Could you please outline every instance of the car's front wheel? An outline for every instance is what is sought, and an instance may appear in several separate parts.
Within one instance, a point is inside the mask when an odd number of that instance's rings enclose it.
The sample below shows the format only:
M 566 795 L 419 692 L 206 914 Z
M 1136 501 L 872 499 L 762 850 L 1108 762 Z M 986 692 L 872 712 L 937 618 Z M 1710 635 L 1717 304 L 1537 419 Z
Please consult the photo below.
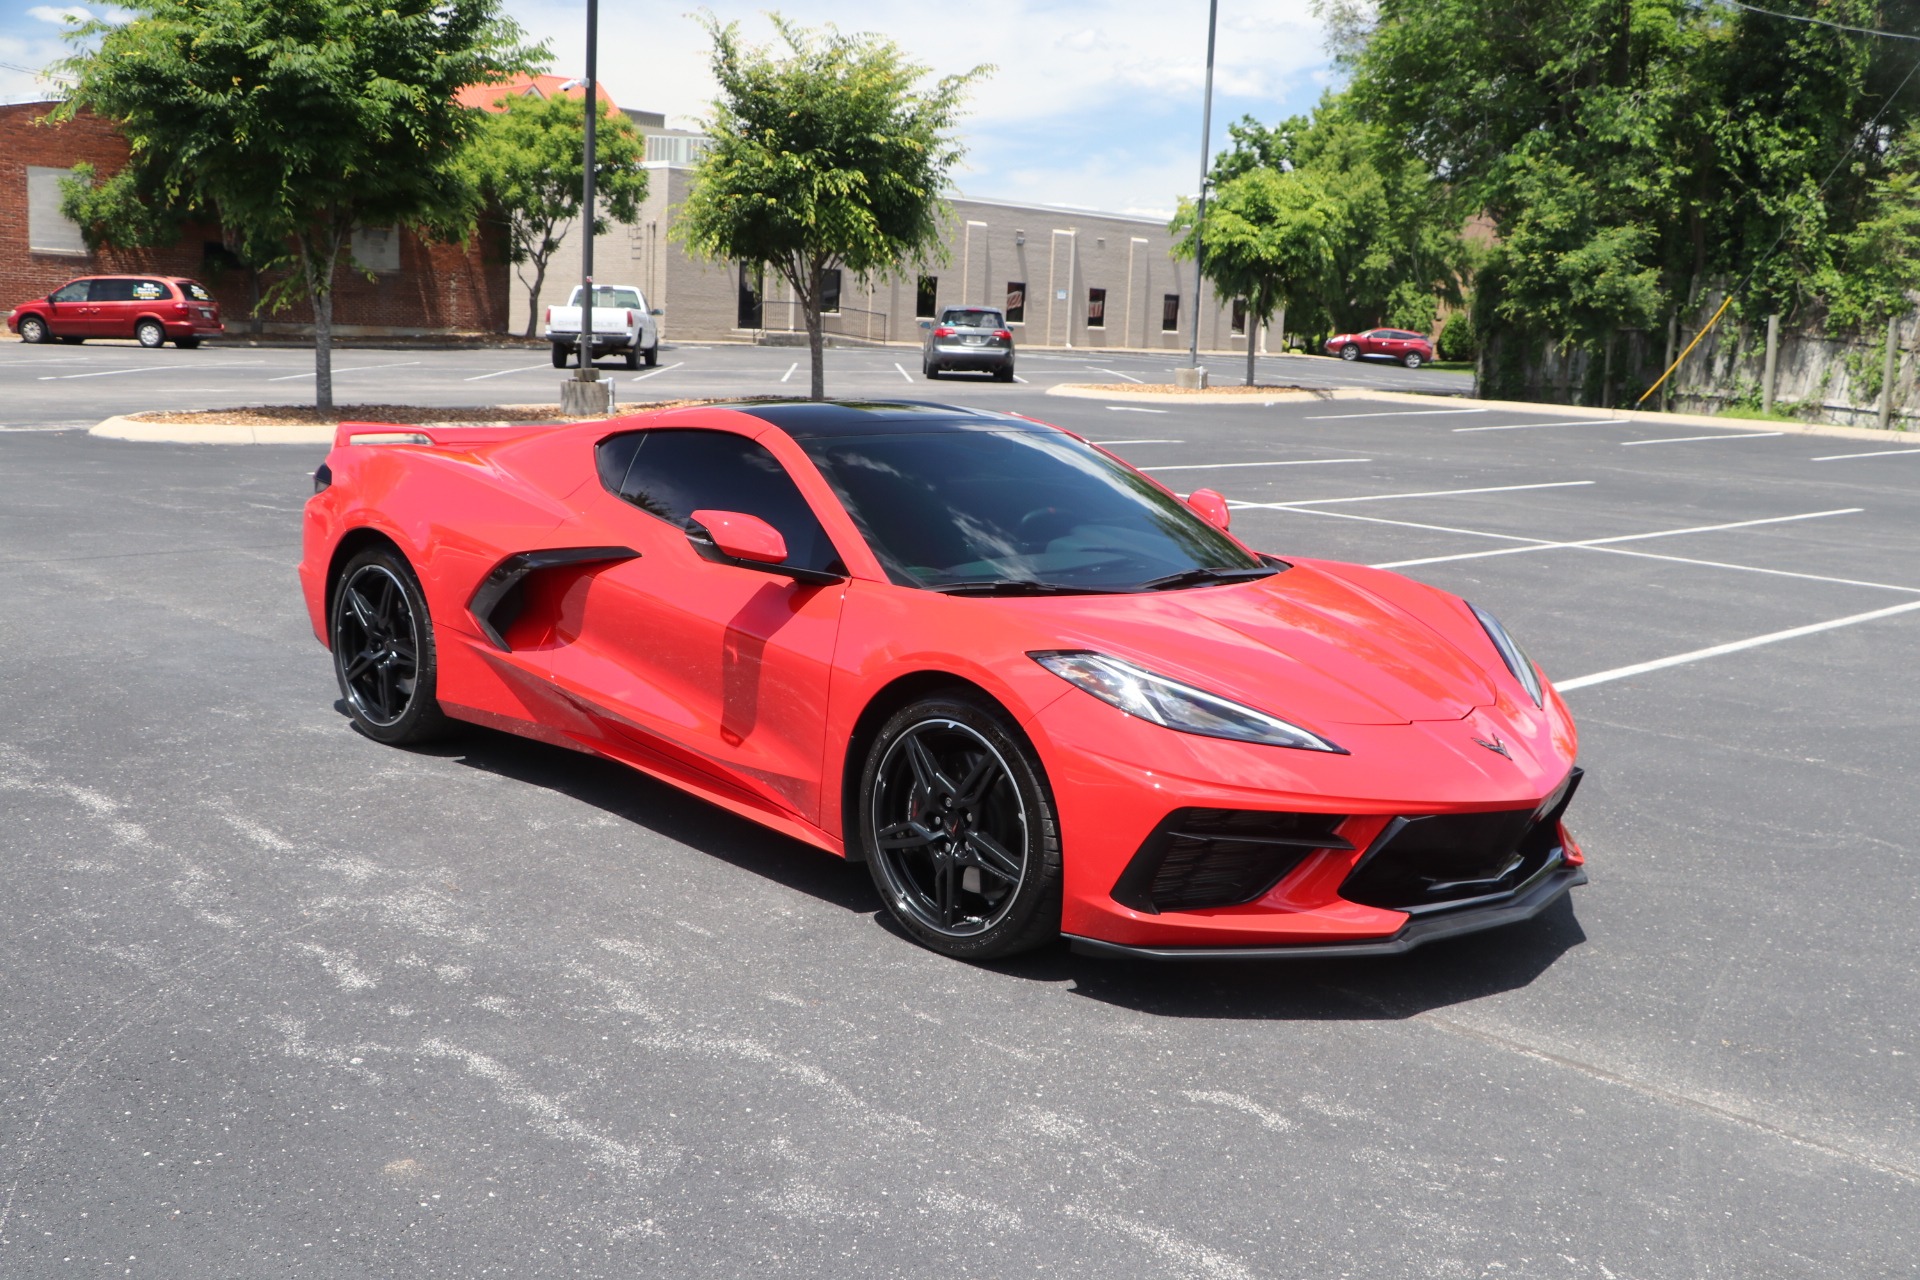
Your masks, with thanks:
M 1345 361 L 1354 361 L 1358 359 L 1361 353 L 1360 348 L 1354 344 L 1347 344 L 1340 350 L 1340 357 Z
M 956 693 L 926 698 L 898 711 L 885 723 L 865 756 L 855 819 L 861 848 L 887 909 L 906 932 L 922 945 L 956 958 L 984 961 L 1039 947 L 1059 935 L 1061 857 L 1056 810 L 1038 759 L 1003 712 L 984 700 Z
M 45 321 L 41 317 L 29 315 L 19 320 L 18 333 L 23 342 L 34 344 L 46 343 L 52 335 Z
M 658 341 L 644 351 L 644 364 L 648 367 L 656 367 L 658 358 Z
M 165 342 L 165 332 L 163 326 L 156 320 L 149 319 L 140 321 L 135 327 L 135 338 L 142 347 L 153 349 L 163 346 Z
M 355 556 L 342 570 L 330 611 L 329 635 L 338 682 L 349 713 L 357 728 L 376 741 L 394 745 L 430 740 L 444 731 L 447 721 L 436 699 L 437 661 L 429 611 L 415 574 L 394 548 L 372 547 Z

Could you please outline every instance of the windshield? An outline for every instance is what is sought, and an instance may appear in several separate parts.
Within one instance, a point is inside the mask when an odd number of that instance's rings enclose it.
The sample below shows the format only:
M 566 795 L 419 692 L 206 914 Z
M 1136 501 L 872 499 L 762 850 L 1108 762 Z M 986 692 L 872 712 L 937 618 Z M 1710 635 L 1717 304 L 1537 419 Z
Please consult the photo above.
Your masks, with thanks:
M 969 328 L 986 328 L 995 329 L 1004 327 L 1003 319 L 999 312 L 990 310 L 951 308 L 943 313 L 941 324 Z
M 640 309 L 643 305 L 641 295 L 638 289 L 602 286 L 594 286 L 592 305 L 596 308 L 625 308 Z M 581 290 L 576 287 L 572 305 L 580 306 Z
M 892 579 L 903 585 L 942 589 L 965 583 L 1044 584 L 1091 591 L 1127 591 L 1199 570 L 1198 581 L 1179 585 L 1204 585 L 1207 569 L 1252 576 L 1271 570 L 1181 503 L 1142 477 L 1072 437 L 1052 431 L 958 429 L 910 434 L 803 438 L 800 442 L 831 485 Z

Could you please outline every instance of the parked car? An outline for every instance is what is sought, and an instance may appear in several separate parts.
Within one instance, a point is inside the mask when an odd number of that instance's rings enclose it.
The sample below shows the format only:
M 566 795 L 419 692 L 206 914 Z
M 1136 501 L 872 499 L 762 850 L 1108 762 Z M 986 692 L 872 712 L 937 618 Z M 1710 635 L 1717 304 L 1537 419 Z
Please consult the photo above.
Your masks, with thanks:
M 614 759 L 796 840 L 869 866 L 882 904 L 908 936 L 946 955 L 981 960 L 1040 946 L 1064 932 L 1084 951 L 1160 958 L 1373 956 L 1534 917 L 1586 879 L 1583 854 L 1562 823 L 1580 776 L 1574 720 L 1552 686 L 1492 615 L 1446 592 L 1378 568 L 1261 554 L 1231 533 L 1228 503 L 1205 488 L 1183 497 L 1074 434 L 1014 415 L 932 404 L 761 402 L 666 409 L 560 427 L 340 426 L 306 507 L 300 580 L 315 636 L 330 649 L 346 716 L 372 741 L 410 744 L 466 720 Z
M 1325 353 L 1350 361 L 1365 357 L 1375 357 L 1396 360 L 1411 369 L 1434 360 L 1434 346 L 1425 336 L 1405 330 L 1377 328 L 1360 333 L 1336 335 L 1325 342 Z
M 663 312 L 649 308 L 643 293 L 636 285 L 594 285 L 592 359 L 609 352 L 623 353 L 627 368 L 638 368 L 642 362 L 651 367 L 657 363 L 658 333 L 655 319 Z M 564 369 L 580 349 L 582 288 L 576 285 L 566 305 L 546 308 L 545 319 L 546 336 L 552 345 L 552 367 Z
M 7 314 L 7 327 L 29 344 L 56 340 L 75 344 L 91 338 L 134 338 L 144 347 L 157 348 L 170 340 L 183 349 L 197 347 L 203 338 L 225 333 L 218 304 L 209 291 L 195 280 L 178 277 L 115 275 L 75 279 L 41 299 L 24 302 Z
M 942 372 L 963 370 L 991 372 L 998 381 L 1011 382 L 1014 378 L 1014 338 L 999 310 L 980 307 L 947 307 L 936 320 L 920 321 L 926 332 L 923 349 L 923 372 L 930 380 L 939 377 Z

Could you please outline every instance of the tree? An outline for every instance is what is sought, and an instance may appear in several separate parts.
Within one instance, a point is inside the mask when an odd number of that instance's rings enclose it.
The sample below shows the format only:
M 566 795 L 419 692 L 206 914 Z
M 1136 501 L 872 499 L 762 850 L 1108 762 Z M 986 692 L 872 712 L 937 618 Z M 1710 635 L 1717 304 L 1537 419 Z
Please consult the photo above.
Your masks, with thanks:
M 528 289 L 529 313 L 526 336 L 534 336 L 548 262 L 580 214 L 584 185 L 584 100 L 562 95 L 546 98 L 517 95 L 503 99 L 503 111 L 488 115 L 464 158 L 472 183 L 486 195 L 504 222 L 511 260 L 517 268 L 531 267 L 531 281 L 523 269 L 516 272 Z M 596 129 L 596 216 L 593 234 L 603 234 L 612 223 L 633 224 L 648 193 L 648 175 L 640 166 L 644 141 L 625 116 L 611 113 L 604 99 L 598 99 Z
M 450 238 L 471 228 L 474 204 L 457 161 L 481 114 L 456 104 L 456 90 L 538 66 L 546 51 L 521 44 L 519 28 L 501 14 L 496 0 L 129 0 L 130 20 L 84 23 L 71 38 L 99 43 L 61 64 L 74 85 L 59 114 L 89 110 L 117 125 L 131 147 L 133 173 L 122 191 L 171 210 L 210 210 L 244 244 L 287 246 L 294 273 L 273 290 L 277 304 L 302 295 L 313 307 L 317 407 L 331 410 L 332 290 L 342 252 L 354 227 L 402 225 Z
M 949 134 L 969 84 L 990 69 L 984 66 L 919 87 L 927 69 L 911 62 L 888 38 L 803 29 L 776 14 L 771 17 L 784 50 L 744 46 L 736 24 L 707 23 L 714 46 L 712 69 L 720 89 L 707 126 L 714 143 L 700 160 L 674 233 L 698 258 L 770 265 L 786 279 L 805 316 L 811 356 L 811 398 L 824 399 L 822 299 L 827 272 L 841 269 L 863 277 L 892 274 L 942 255 L 940 229 L 949 174 L 964 150 Z
M 1324 293 L 1334 264 L 1333 242 L 1340 212 L 1317 177 L 1303 172 L 1253 166 L 1216 189 L 1210 201 L 1204 233 L 1203 272 L 1220 294 L 1246 298 L 1247 386 L 1255 385 L 1258 330 L 1282 304 L 1293 308 Z M 1197 248 L 1194 203 L 1183 199 L 1170 228 L 1185 235 L 1174 247 L 1175 257 L 1193 259 Z

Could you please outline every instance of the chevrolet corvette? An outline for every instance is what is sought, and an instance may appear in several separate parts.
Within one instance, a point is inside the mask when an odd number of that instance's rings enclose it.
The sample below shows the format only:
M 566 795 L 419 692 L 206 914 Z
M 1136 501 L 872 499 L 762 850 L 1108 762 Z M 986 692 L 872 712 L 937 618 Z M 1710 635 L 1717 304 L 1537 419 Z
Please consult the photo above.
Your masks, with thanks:
M 316 637 L 330 650 L 348 717 L 371 740 L 413 744 L 467 721 L 613 759 L 807 844 L 867 866 L 888 912 L 918 943 L 959 959 L 990 960 L 1066 937 L 1080 951 L 1161 959 L 1383 955 L 1536 916 L 1585 879 L 1584 858 L 1562 821 L 1578 782 L 1576 726 L 1554 688 L 1490 612 L 1382 569 L 1257 552 L 1231 533 L 1228 503 L 1204 488 L 1183 498 L 1078 435 L 1016 415 L 921 403 L 746 403 L 665 410 L 561 427 L 449 428 L 343 423 L 306 503 L 300 580 Z

